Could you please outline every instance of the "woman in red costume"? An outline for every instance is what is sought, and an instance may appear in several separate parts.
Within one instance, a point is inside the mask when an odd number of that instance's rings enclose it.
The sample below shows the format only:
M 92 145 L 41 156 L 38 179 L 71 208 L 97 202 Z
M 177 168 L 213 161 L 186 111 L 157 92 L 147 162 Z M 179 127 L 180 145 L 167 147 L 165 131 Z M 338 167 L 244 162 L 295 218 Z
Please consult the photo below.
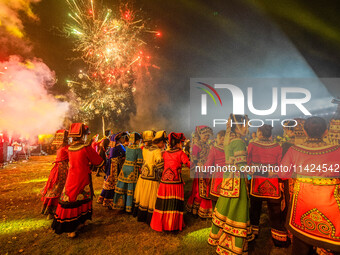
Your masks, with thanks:
M 223 145 L 224 143 L 224 139 L 226 131 L 222 130 L 217 133 L 216 140 L 215 144 L 211 147 L 205 166 L 208 167 L 214 166 L 217 167 L 221 167 L 221 168 L 225 166 L 225 154 Z M 223 178 L 223 171 L 218 171 L 216 170 L 212 175 L 211 177 L 210 190 L 208 190 L 208 195 L 211 199 L 214 206 L 215 205 L 220 194 L 220 191 Z
M 204 173 L 195 172 L 195 175 L 192 186 L 192 191 L 187 203 L 187 211 L 192 212 L 193 216 L 198 214 L 201 218 L 212 218 L 212 202 L 208 195 L 209 187 L 209 179 L 206 179 Z M 193 143 L 191 157 L 191 169 L 195 169 L 196 166 L 204 166 L 207 159 L 210 147 L 209 146 L 208 141 L 212 134 L 212 129 L 207 126 L 196 126 L 195 136 L 197 136 L 198 142 Z
M 59 199 L 64 187 L 66 180 L 68 169 L 68 131 L 64 130 L 58 130 L 55 135 L 52 145 L 58 146 L 56 161 L 55 160 L 54 165 L 51 171 L 47 182 L 44 188 L 41 193 L 42 195 L 43 206 L 42 210 L 42 214 L 48 215 L 48 219 L 53 219 L 58 203 Z
M 64 232 L 69 233 L 69 237 L 75 237 L 78 229 L 83 226 L 86 220 L 90 220 L 92 217 L 92 208 L 93 190 L 91 176 L 90 163 L 98 167 L 102 165 L 104 161 L 89 144 L 85 144 L 86 138 L 88 133 L 88 129 L 83 123 L 73 123 L 69 131 L 69 137 L 73 137 L 73 141 L 69 148 L 69 170 L 65 186 L 58 205 L 52 227 L 58 235 Z
M 340 252 L 340 187 L 339 170 L 340 148 L 338 145 L 327 145 L 321 138 L 326 134 L 327 126 L 325 120 L 319 117 L 312 117 L 307 119 L 304 125 L 304 129 L 308 136 L 307 140 L 304 143 L 290 147 L 282 160 L 282 166 L 289 172 L 281 176 L 288 178 L 294 173 L 296 178 L 293 195 L 287 218 L 287 229 L 293 233 L 293 241 L 292 254 L 309 254 L 314 246 L 326 249 L 335 252 Z
M 164 165 L 164 170 L 162 176 L 160 185 L 158 190 L 156 203 L 152 218 L 151 225 L 150 223 L 151 228 L 157 231 L 181 231 L 185 225 L 183 220 L 184 202 L 184 185 L 181 174 L 182 165 L 184 164 L 190 167 L 189 159 L 182 149 L 185 136 L 181 133 L 175 133 L 173 132 L 169 134 L 170 151 L 169 149 L 163 153 Z

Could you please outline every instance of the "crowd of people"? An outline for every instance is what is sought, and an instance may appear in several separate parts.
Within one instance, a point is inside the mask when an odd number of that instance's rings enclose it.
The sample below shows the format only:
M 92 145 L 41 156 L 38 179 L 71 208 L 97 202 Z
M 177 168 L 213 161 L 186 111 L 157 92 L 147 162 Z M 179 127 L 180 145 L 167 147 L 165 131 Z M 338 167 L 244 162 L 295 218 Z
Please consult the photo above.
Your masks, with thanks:
M 47 182 L 42 192 L 43 208 L 42 213 L 53 219 L 52 227 L 57 234 L 68 233 L 69 237 L 74 238 L 87 220 L 91 220 L 92 214 L 93 189 L 91 172 L 105 173 L 102 191 L 96 202 L 107 208 L 132 214 L 138 221 L 145 222 L 155 231 L 181 231 L 185 226 L 183 215 L 185 210 L 197 217 L 212 219 L 212 226 L 207 240 L 210 245 L 216 246 L 216 252 L 220 254 L 248 254 L 248 244 L 255 242 L 260 233 L 260 218 L 263 202 L 267 202 L 273 245 L 285 248 L 292 244 L 292 254 L 311 254 L 314 250 L 324 254 L 338 254 L 340 250 L 340 181 L 339 170 L 340 148 L 338 144 L 331 144 L 324 139 L 328 130 L 326 121 L 319 117 L 311 117 L 306 120 L 299 120 L 297 126 L 287 122 L 283 132 L 288 140 L 278 144 L 273 138 L 271 125 L 261 126 L 249 142 L 244 139 L 248 132 L 248 125 L 230 124 L 248 122 L 247 116 L 231 114 L 226 129 L 218 132 L 212 144 L 213 134 L 212 128 L 205 126 L 197 126 L 192 136 L 190 156 L 186 153 L 189 149 L 184 134 L 172 132 L 167 135 L 165 131 L 123 132 L 112 134 L 108 131 L 100 141 L 96 135 L 93 139 L 87 139 L 89 128 L 81 123 L 73 123 L 69 130 L 58 130 L 52 143 L 58 147 L 57 157 Z M 184 165 L 190 168 L 193 179 L 191 194 L 185 206 L 184 200 L 184 184 L 181 171 Z M 197 171 L 211 166 L 232 166 L 233 171 Z M 288 171 L 263 171 L 279 166 Z M 245 166 L 252 171 L 240 171 Z M 69 138 L 73 139 L 69 145 Z

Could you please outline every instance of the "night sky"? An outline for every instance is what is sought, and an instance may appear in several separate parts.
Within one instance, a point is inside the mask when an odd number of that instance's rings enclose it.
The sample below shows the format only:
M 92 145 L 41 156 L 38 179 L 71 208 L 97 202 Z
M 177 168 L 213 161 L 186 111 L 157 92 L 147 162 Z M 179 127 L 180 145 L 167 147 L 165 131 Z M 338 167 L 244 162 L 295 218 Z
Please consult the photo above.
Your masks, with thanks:
M 153 72 L 157 86 L 149 87 L 158 92 L 152 94 L 165 98 L 162 104 L 158 100 L 153 115 L 172 120 L 170 127 L 180 127 L 185 130 L 188 124 L 189 104 L 189 90 L 190 78 L 197 77 L 340 77 L 340 20 L 338 1 L 334 0 L 321 1 L 283 0 L 272 1 L 268 0 L 211 0 L 167 0 L 161 1 L 151 0 L 135 1 L 135 6 L 142 8 L 146 17 L 150 18 L 150 23 L 162 32 L 162 37 L 158 40 L 153 62 L 162 68 Z M 44 0 L 33 6 L 33 10 L 41 20 L 39 22 L 25 21 L 25 31 L 33 46 L 33 53 L 26 54 L 41 58 L 56 73 L 58 80 L 53 93 L 62 93 L 67 91 L 66 80 L 77 72 L 81 66 L 81 62 L 73 62 L 69 60 L 72 55 L 72 41 L 61 36 L 59 30 L 69 21 L 67 3 L 61 0 Z M 336 94 L 333 87 L 330 92 L 335 96 L 340 96 L 339 89 Z M 116 1 L 108 0 L 104 2 L 110 9 L 110 4 Z

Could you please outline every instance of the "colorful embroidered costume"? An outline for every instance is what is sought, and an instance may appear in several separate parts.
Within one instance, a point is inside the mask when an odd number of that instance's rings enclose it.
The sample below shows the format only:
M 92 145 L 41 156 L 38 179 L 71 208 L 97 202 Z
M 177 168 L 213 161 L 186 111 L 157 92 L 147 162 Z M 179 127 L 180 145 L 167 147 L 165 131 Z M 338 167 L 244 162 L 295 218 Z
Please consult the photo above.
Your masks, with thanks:
M 184 191 L 183 182 L 181 174 L 182 165 L 184 164 L 190 167 L 189 159 L 185 153 L 179 147 L 175 147 L 163 153 L 164 165 L 164 169 L 157 195 L 157 199 L 150 227 L 157 231 L 171 231 L 182 230 L 185 225 L 183 220 L 184 202 Z M 181 133 L 169 133 L 169 140 L 176 139 L 181 142 L 185 142 L 185 136 Z
M 220 166 L 221 168 L 226 165 L 225 164 L 225 155 L 224 148 L 220 146 L 215 145 L 210 149 L 209 153 L 205 166 L 209 167 L 210 166 Z M 220 194 L 220 191 L 223 178 L 223 171 L 214 172 L 211 178 L 210 188 L 209 193 L 209 197 L 216 202 Z
M 283 128 L 284 132 L 284 136 L 285 136 L 289 139 L 281 144 L 282 150 L 282 159 L 292 145 L 293 146 L 296 142 L 295 141 L 295 135 L 302 132 L 299 132 L 295 133 L 295 129 L 294 125 L 297 123 L 291 120 L 287 121 L 283 124 L 287 127 Z M 284 218 L 284 222 L 286 222 L 287 215 L 288 211 L 288 207 L 291 202 L 292 194 L 293 194 L 294 182 L 294 178 L 285 179 L 281 179 L 283 184 L 283 190 L 284 199 L 281 206 L 283 210 L 282 211 Z M 288 233 L 288 237 L 292 240 L 293 236 L 289 231 Z
M 75 232 L 78 226 L 82 224 L 87 220 L 92 218 L 92 205 L 93 191 L 91 177 L 91 171 L 89 165 L 90 163 L 96 166 L 100 166 L 104 163 L 102 159 L 90 145 L 86 145 L 80 140 L 78 140 L 69 147 L 69 170 L 64 189 L 61 196 L 56 212 L 52 227 L 58 235 L 64 232 Z M 71 125 L 69 136 L 74 137 L 82 137 L 85 129 L 81 123 L 75 123 Z
M 282 160 L 282 166 L 286 166 L 289 170 L 289 174 L 281 176 L 289 178 L 294 172 L 297 173 L 292 201 L 289 210 L 287 220 L 287 228 L 293 235 L 307 244 L 331 250 L 336 252 L 340 252 L 340 185 L 339 172 L 340 146 L 327 145 L 320 140 L 308 139 L 305 143 L 291 147 Z
M 59 199 L 64 187 L 66 181 L 68 170 L 68 147 L 67 142 L 67 138 L 68 132 L 65 130 L 58 130 L 54 140 L 51 144 L 59 146 L 65 145 L 57 150 L 57 154 L 56 161 L 53 163 L 54 165 L 51 171 L 47 182 L 44 188 L 41 193 L 42 195 L 43 206 L 42 210 L 42 214 L 48 214 L 53 215 L 55 212 L 58 205 Z
M 194 215 L 198 214 L 202 218 L 212 218 L 212 202 L 209 196 L 209 192 L 210 188 L 209 181 L 210 176 L 206 176 L 205 173 L 199 172 L 195 172 L 195 176 L 193 181 L 191 195 L 188 200 L 186 209 Z M 203 141 L 200 137 L 198 142 L 193 144 L 192 148 L 191 159 L 191 171 L 195 171 L 195 166 L 204 166 L 207 159 L 210 148 L 207 141 Z M 205 135 L 212 135 L 212 129 L 206 126 L 200 126 L 196 128 L 196 136 L 201 137 Z
M 134 193 L 140 169 L 143 163 L 143 159 L 142 150 L 136 142 L 136 141 L 140 141 L 141 137 L 138 133 L 132 133 L 130 139 L 132 144 L 126 148 L 126 158 L 123 166 L 118 177 L 118 181 L 115 190 L 112 207 L 113 209 L 126 210 L 126 212 L 132 212 L 132 206 Z
M 112 201 L 114 194 L 115 187 L 117 183 L 119 173 L 124 161 L 126 151 L 124 147 L 120 142 L 120 139 L 126 134 L 120 133 L 111 136 L 110 151 L 109 158 L 106 165 L 106 176 L 103 185 L 103 189 L 100 195 L 97 200 L 97 203 L 103 204 L 103 206 L 109 206 Z
M 289 245 L 288 237 L 284 225 L 285 217 L 281 210 L 281 204 L 283 197 L 283 195 L 281 191 L 282 183 L 279 183 L 277 176 L 273 176 L 274 172 L 256 172 L 256 170 L 265 170 L 265 167 L 274 167 L 280 165 L 282 153 L 282 148 L 278 143 L 270 141 L 268 138 L 260 138 L 255 142 L 251 142 L 248 147 L 248 152 L 247 165 L 255 167 L 251 182 L 250 199 L 251 208 L 250 209 L 250 220 L 254 234 L 258 235 L 260 218 L 262 207 L 262 202 L 267 201 L 269 213 L 271 229 L 271 233 L 275 246 L 285 246 Z M 265 178 L 268 174 L 270 178 Z
M 158 131 L 156 135 L 151 146 L 145 146 L 143 149 L 143 160 L 144 162 L 141 170 L 141 174 L 137 182 L 134 196 L 134 200 L 135 206 L 133 214 L 135 217 L 137 216 L 138 221 L 143 221 L 150 224 L 154 210 L 157 197 L 157 192 L 159 187 L 159 183 L 162 172 L 163 171 L 164 163 L 162 155 L 162 149 L 157 146 L 155 142 L 156 141 L 166 138 L 165 131 Z
M 96 135 L 92 138 L 91 146 L 97 153 L 99 152 L 99 148 L 101 141 L 98 141 L 98 136 L 99 136 L 98 134 Z
M 248 241 L 252 239 L 253 237 L 250 225 L 249 214 L 249 201 L 247 189 L 246 177 L 242 172 L 237 171 L 235 172 L 228 172 L 224 173 L 224 177 L 221 188 L 220 196 L 217 201 L 213 216 L 213 223 L 208 241 L 212 245 L 217 245 L 216 252 L 220 254 L 244 254 L 248 252 Z M 246 145 L 242 139 L 234 137 L 231 139 L 229 144 L 224 147 L 226 160 L 227 165 L 236 166 L 237 169 L 241 166 L 246 164 L 247 153 L 246 150 Z
M 220 191 L 220 196 L 217 201 L 212 220 L 212 228 L 208 240 L 209 245 L 217 246 L 216 251 L 219 254 L 248 254 L 248 241 L 251 241 L 254 237 L 251 229 L 249 215 L 249 200 L 247 188 L 247 176 L 243 173 L 239 171 L 241 166 L 245 166 L 247 155 L 245 142 L 240 138 L 241 134 L 237 135 L 233 129 L 231 124 L 231 120 L 236 122 L 247 121 L 247 117 L 245 116 L 231 114 L 229 119 L 225 138 L 224 147 L 226 163 L 227 168 L 234 168 L 234 170 L 225 172 Z M 237 128 L 238 131 L 244 135 L 241 128 Z M 234 125 L 235 130 L 237 125 Z
M 100 172 L 106 173 L 106 165 L 108 161 L 107 153 L 109 144 L 110 143 L 110 139 L 108 137 L 104 137 L 101 141 L 99 145 L 99 149 L 98 153 L 104 161 L 104 163 L 102 167 L 98 168 L 97 167 L 97 171 L 96 176 L 100 176 Z

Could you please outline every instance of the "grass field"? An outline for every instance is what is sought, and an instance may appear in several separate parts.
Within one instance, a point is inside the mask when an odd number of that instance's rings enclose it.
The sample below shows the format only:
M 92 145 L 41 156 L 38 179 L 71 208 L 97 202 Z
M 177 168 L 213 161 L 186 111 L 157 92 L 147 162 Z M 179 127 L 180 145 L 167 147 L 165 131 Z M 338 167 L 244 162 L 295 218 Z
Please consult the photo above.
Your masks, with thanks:
M 115 215 L 109 210 L 95 203 L 92 222 L 83 230 L 76 239 L 69 239 L 65 234 L 57 235 L 49 229 L 51 222 L 44 216 L 40 214 L 41 204 L 39 193 L 46 181 L 55 156 L 43 156 L 39 157 L 33 157 L 28 161 L 9 165 L 0 170 L 0 254 L 62 254 L 66 255 L 75 254 L 215 254 L 215 248 L 208 245 L 207 240 L 211 224 L 210 220 L 195 219 L 190 215 L 184 214 L 186 228 L 181 232 L 176 234 L 168 233 L 158 233 L 144 223 L 137 222 L 132 216 L 125 214 Z M 255 246 L 250 248 L 250 254 L 288 254 L 288 249 L 274 249 L 270 236 L 270 230 L 268 226 L 268 217 L 263 213 L 261 220 L 263 226 L 260 238 L 256 242 Z M 184 170 L 185 188 L 185 197 L 188 198 L 191 188 L 191 181 L 188 170 Z M 97 197 L 101 190 L 103 177 L 93 177 L 95 192 Z

